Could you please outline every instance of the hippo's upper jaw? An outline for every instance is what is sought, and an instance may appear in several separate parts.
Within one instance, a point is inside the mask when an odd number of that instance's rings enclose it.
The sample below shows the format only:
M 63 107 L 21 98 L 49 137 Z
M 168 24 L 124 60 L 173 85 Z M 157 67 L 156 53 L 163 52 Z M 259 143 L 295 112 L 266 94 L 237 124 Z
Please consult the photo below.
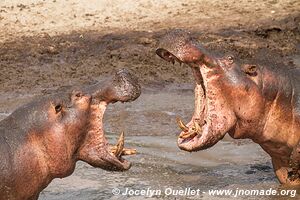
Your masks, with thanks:
M 124 149 L 124 133 L 121 133 L 118 143 L 114 146 L 110 146 L 106 140 L 103 128 L 103 118 L 106 108 L 109 103 L 114 103 L 118 101 L 123 102 L 127 102 L 134 101 L 141 93 L 141 88 L 138 83 L 137 78 L 124 69 L 117 72 L 114 76 L 102 82 L 92 86 L 87 89 L 92 95 L 93 101 L 91 108 L 90 121 L 89 130 L 82 145 L 79 150 L 78 159 L 82 160 L 96 167 L 99 167 L 106 170 L 115 170 L 120 171 L 129 169 L 131 165 L 128 161 L 122 158 L 122 155 L 130 155 L 136 153 L 136 149 Z
M 258 114 L 261 114 L 261 108 L 260 101 L 262 103 L 261 94 L 255 82 L 250 79 L 233 61 L 232 57 L 228 57 L 224 59 L 217 59 L 207 53 L 204 48 L 193 39 L 188 32 L 181 30 L 173 30 L 167 34 L 161 39 L 159 48 L 156 51 L 157 55 L 169 62 L 174 63 L 175 61 L 187 64 L 191 67 L 196 81 L 195 94 L 195 109 L 194 114 L 190 122 L 186 125 L 179 119 L 177 119 L 178 124 L 182 131 L 178 139 L 178 147 L 187 151 L 196 151 L 208 148 L 212 146 L 222 139 L 227 132 L 235 132 L 239 126 L 245 126 L 244 122 L 253 121 L 258 118 Z

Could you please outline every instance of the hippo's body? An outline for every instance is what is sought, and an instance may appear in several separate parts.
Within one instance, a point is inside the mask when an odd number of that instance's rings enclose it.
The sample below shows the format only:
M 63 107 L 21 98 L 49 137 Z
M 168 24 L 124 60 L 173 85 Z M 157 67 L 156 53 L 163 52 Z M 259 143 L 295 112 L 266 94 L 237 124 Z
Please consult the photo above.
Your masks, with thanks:
M 197 41 L 192 38 L 188 32 L 181 30 L 174 30 L 162 38 L 160 45 L 156 52 L 162 58 L 173 63 L 176 61 L 187 64 L 192 68 L 196 82 L 195 93 L 195 111 L 191 121 L 185 126 L 180 119 L 178 122 L 180 127 L 183 130 L 178 139 L 178 146 L 182 149 L 188 151 L 196 151 L 205 149 L 214 145 L 228 133 L 234 138 L 249 138 L 260 145 L 271 157 L 275 172 L 280 182 L 286 184 L 300 184 L 300 150 L 299 146 L 300 136 L 300 69 L 289 69 L 282 67 L 268 67 L 245 64 L 241 66 L 236 63 L 232 56 L 221 58 L 217 58 L 208 54 L 202 46 Z
M 0 186 L 0 199 L 37 199 L 38 195 L 37 191 L 40 191 L 47 186 L 53 177 L 63 177 L 72 173 L 75 166 L 75 158 L 69 155 L 76 153 L 75 144 L 73 149 L 68 149 L 71 145 L 66 142 L 66 138 L 63 132 L 57 132 L 57 135 L 52 135 L 52 127 L 42 127 L 54 123 L 45 111 L 45 102 L 53 101 L 59 98 L 55 96 L 52 98 L 43 98 L 37 101 L 32 102 L 20 108 L 8 117 L 0 122 L 0 157 L 1 161 L 0 166 L 0 177 L 1 181 Z M 88 107 L 77 114 L 73 120 L 76 120 L 76 128 L 80 128 L 77 133 L 71 133 L 74 138 L 74 143 L 78 143 L 83 139 L 79 137 L 87 127 L 89 111 Z M 47 148 L 51 143 L 55 146 L 48 155 Z M 68 96 L 61 94 L 59 100 L 68 100 Z M 49 133 L 42 131 L 41 132 L 37 129 L 48 129 Z M 87 101 L 91 101 L 91 97 L 86 96 Z M 86 106 L 91 103 L 85 102 Z M 55 171 L 51 171 L 52 167 Z M 75 124 L 71 124 L 73 125 L 75 129 Z M 55 153 L 57 156 L 53 156 Z
M 75 168 L 76 161 L 81 160 L 86 162 L 94 166 L 107 170 L 126 170 L 130 168 L 130 163 L 120 156 L 127 154 L 133 154 L 134 150 L 124 149 L 124 137 L 122 133 L 118 143 L 116 147 L 111 147 L 106 140 L 103 130 L 102 118 L 106 107 L 109 103 L 120 101 L 125 102 L 135 100 L 140 94 L 140 87 L 137 82 L 136 78 L 125 70 L 120 70 L 111 78 L 103 82 L 96 84 L 81 91 L 74 91 L 67 93 L 62 93 L 37 99 L 30 103 L 23 106 L 15 111 L 0 123 L 0 200 L 25 200 L 38 199 L 39 193 L 55 178 L 62 178 L 71 174 Z

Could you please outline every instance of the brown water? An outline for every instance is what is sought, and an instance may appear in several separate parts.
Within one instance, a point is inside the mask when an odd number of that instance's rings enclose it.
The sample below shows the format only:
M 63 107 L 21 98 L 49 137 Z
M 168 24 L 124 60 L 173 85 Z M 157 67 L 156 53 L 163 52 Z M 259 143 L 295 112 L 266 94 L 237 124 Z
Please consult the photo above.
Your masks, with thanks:
M 194 153 L 190 153 L 179 150 L 176 145 L 176 136 L 179 131 L 175 123 L 176 116 L 181 116 L 187 123 L 193 112 L 193 85 L 178 86 L 156 89 L 144 89 L 144 92 L 138 100 L 132 103 L 110 105 L 105 114 L 105 129 L 110 142 L 114 142 L 119 132 L 123 130 L 127 133 L 126 142 L 127 146 L 136 148 L 140 154 L 126 158 L 134 164 L 128 172 L 108 172 L 94 168 L 83 162 L 79 162 L 73 175 L 63 179 L 55 179 L 40 195 L 40 200 L 54 200 L 69 199 L 88 200 L 111 199 L 144 199 L 144 196 L 114 196 L 111 191 L 116 187 L 123 193 L 127 188 L 136 190 L 149 188 L 163 191 L 167 188 L 179 189 L 188 187 L 201 190 L 200 196 L 168 196 L 163 194 L 155 196 L 148 199 L 220 199 L 227 199 L 229 196 L 209 196 L 208 191 L 214 189 L 275 189 L 280 189 L 272 168 L 269 157 L 259 146 L 248 140 L 236 140 L 226 137 L 211 149 Z M 11 95 L 7 94 L 5 98 L 0 99 L 1 111 L 0 117 L 4 118 L 17 106 L 30 100 L 34 95 Z M 259 199 L 286 199 L 279 196 L 263 196 Z M 257 199 L 255 196 L 240 196 L 234 199 Z

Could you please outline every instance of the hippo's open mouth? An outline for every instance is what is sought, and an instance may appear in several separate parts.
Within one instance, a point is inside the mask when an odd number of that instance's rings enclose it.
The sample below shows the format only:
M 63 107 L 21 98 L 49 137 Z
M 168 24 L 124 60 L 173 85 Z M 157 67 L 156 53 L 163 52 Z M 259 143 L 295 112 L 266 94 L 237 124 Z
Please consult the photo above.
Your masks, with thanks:
M 99 167 L 106 170 L 120 171 L 129 169 L 131 165 L 129 161 L 125 160 L 122 156 L 136 154 L 136 150 L 132 149 L 124 148 L 124 133 L 121 134 L 116 145 L 113 146 L 108 143 L 103 129 L 103 119 L 106 108 L 108 104 L 118 102 L 128 102 L 133 101 L 138 98 L 141 92 L 141 88 L 138 83 L 137 78 L 124 69 L 117 72 L 112 78 L 88 88 L 93 97 L 90 116 L 90 123 L 87 135 L 86 136 L 84 144 L 79 151 L 80 153 L 80 159 L 85 161 L 95 167 Z
M 198 67 L 192 65 L 193 74 L 196 82 L 195 93 L 195 110 L 192 118 L 190 122 L 185 125 L 180 118 L 177 118 L 177 123 L 179 127 L 182 131 L 179 135 L 178 140 L 178 146 L 184 150 L 193 151 L 199 144 L 205 142 L 200 140 L 205 139 L 204 131 L 208 127 L 206 122 L 210 120 L 208 120 L 206 114 L 206 90 L 201 73 Z M 158 48 L 156 52 L 160 57 L 169 62 L 173 64 L 177 62 L 182 65 L 182 61 L 168 51 L 162 48 Z
M 94 159 L 91 164 L 96 167 L 100 167 L 107 170 L 125 170 L 129 169 L 131 165 L 129 161 L 125 160 L 122 156 L 137 154 L 135 149 L 124 148 L 124 132 L 121 133 L 118 140 L 116 145 L 110 145 L 107 140 L 105 136 L 104 130 L 103 119 L 106 108 L 108 104 L 104 101 L 99 102 L 99 103 L 92 105 L 91 119 L 88 136 L 90 134 L 93 138 L 90 142 L 95 146 L 90 146 L 89 152 L 95 153 L 95 155 L 90 154 L 90 158 Z
M 166 61 L 173 63 L 177 62 L 180 64 L 184 63 L 190 66 L 193 72 L 196 83 L 195 90 L 195 110 L 191 121 L 185 125 L 178 117 L 177 122 L 182 131 L 177 140 L 179 148 L 188 151 L 196 151 L 205 149 L 212 146 L 224 137 L 226 133 L 227 122 L 229 114 L 225 112 L 219 115 L 222 109 L 223 103 L 215 94 L 213 87 L 207 81 L 207 77 L 210 72 L 204 71 L 216 63 L 204 54 L 205 50 L 194 41 L 188 32 L 180 30 L 174 30 L 167 34 L 161 39 L 159 48 L 156 50 L 156 54 Z
M 202 78 L 199 68 L 192 68 L 194 73 L 195 81 L 196 79 L 195 96 L 195 110 L 192 118 L 190 122 L 186 125 L 182 122 L 180 118 L 177 118 L 177 123 L 179 127 L 182 131 L 179 136 L 178 141 L 179 146 L 189 145 L 193 145 L 193 143 L 199 143 L 201 139 L 203 131 L 203 130 L 207 129 L 207 124 L 211 122 L 210 121 L 207 115 L 206 110 L 206 103 L 207 105 L 206 98 L 206 91 L 205 87 L 201 78 Z

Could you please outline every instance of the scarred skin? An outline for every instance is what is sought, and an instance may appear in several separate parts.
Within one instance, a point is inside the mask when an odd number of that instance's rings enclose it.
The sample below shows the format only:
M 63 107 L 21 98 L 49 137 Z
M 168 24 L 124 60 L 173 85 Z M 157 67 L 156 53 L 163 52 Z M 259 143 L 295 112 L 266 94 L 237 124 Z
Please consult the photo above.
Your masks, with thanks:
M 167 61 L 174 63 L 175 61 L 189 65 L 193 71 L 196 82 L 195 93 L 195 112 L 190 122 L 185 126 L 181 120 L 177 120 L 182 131 L 178 139 L 178 145 L 180 149 L 191 152 L 206 149 L 214 145 L 228 133 L 232 138 L 249 138 L 260 145 L 271 157 L 274 169 L 279 181 L 284 184 L 300 185 L 300 149 L 299 145 L 300 135 L 300 69 L 288 69 L 281 67 L 271 67 L 251 65 L 248 64 L 242 65 L 237 64 L 233 57 L 218 58 L 210 54 L 195 40 L 191 36 L 187 31 L 179 30 L 173 30 L 167 34 L 161 39 L 159 47 L 156 52 L 160 57 Z
M 121 171 L 130 169 L 131 163 L 125 160 L 120 155 L 129 154 L 134 154 L 134 150 L 123 150 L 124 141 L 119 142 L 120 149 L 114 150 L 108 143 L 104 134 L 102 121 L 104 112 L 107 105 L 118 101 L 125 102 L 132 101 L 139 97 L 141 90 L 136 78 L 125 70 L 120 70 L 113 76 L 104 81 L 79 91 L 79 90 L 54 95 L 37 99 L 32 102 L 21 107 L 15 111 L 0 123 L 0 200 L 29 200 L 38 199 L 39 193 L 55 178 L 62 178 L 72 174 L 75 168 L 76 161 L 81 160 L 94 166 L 107 170 Z

